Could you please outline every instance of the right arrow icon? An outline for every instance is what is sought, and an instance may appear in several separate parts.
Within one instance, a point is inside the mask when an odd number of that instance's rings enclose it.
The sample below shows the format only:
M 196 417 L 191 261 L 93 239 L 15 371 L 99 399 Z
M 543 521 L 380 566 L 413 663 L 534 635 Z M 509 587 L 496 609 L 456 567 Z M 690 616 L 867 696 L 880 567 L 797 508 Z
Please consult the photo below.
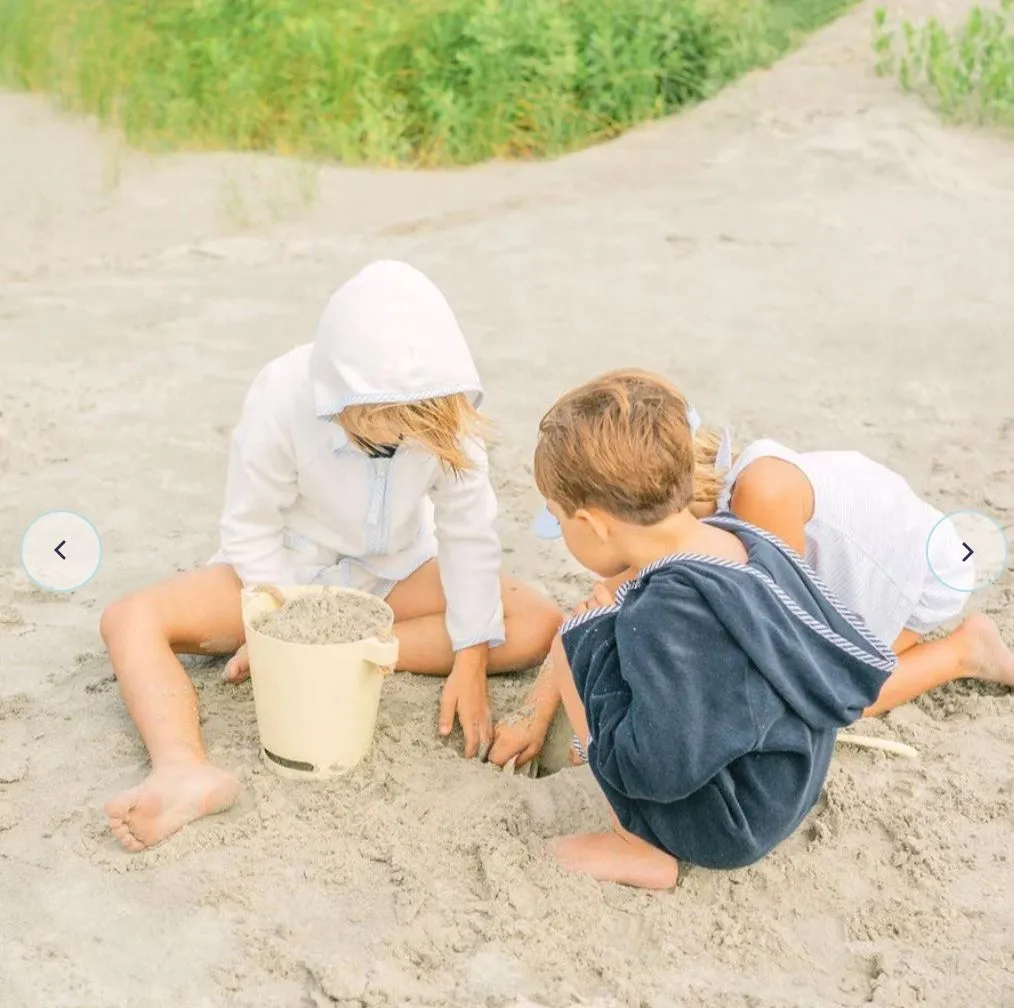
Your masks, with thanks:
M 966 542 L 961 542 L 967 551 L 966 555 L 962 558 L 962 562 L 966 561 L 973 555 L 974 551 Z

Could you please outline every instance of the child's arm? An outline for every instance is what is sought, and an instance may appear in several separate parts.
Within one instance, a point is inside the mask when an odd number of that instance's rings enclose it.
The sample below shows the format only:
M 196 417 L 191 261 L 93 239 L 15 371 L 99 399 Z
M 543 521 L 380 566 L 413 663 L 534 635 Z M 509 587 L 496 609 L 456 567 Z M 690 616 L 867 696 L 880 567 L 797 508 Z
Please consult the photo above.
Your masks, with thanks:
M 501 545 L 495 527 L 498 510 L 497 500 L 490 482 L 486 452 L 478 442 L 472 441 L 465 447 L 475 467 L 458 474 L 442 469 L 429 492 L 434 508 L 440 575 L 446 601 L 446 625 L 452 648 L 456 653 L 478 645 L 499 646 L 505 639 L 500 587 Z
M 240 421 L 233 433 L 226 482 L 225 503 L 221 520 L 221 550 L 225 561 L 233 567 L 245 586 L 263 583 L 284 586 L 295 584 L 295 572 L 287 560 L 283 543 L 284 526 L 283 513 L 295 502 L 298 492 L 293 450 L 269 388 L 270 374 L 266 369 L 256 379 L 247 395 Z
M 548 656 L 522 706 L 498 722 L 494 728 L 494 742 L 488 756 L 490 762 L 502 767 L 513 758 L 517 767 L 522 767 L 540 753 L 561 700 L 557 674 L 553 668 L 552 658 Z
M 730 508 L 734 515 L 778 537 L 801 556 L 805 550 L 805 526 L 812 516 L 814 507 L 813 487 L 802 471 L 790 463 L 779 458 L 761 457 L 747 466 L 737 480 L 731 498 Z
M 540 752 L 562 698 L 559 687 L 559 673 L 554 670 L 552 652 L 544 662 L 534 683 L 520 708 L 499 722 L 494 729 L 494 743 L 488 757 L 490 762 L 502 766 L 514 757 L 517 766 L 523 766 Z M 595 608 L 614 604 L 616 588 L 635 575 L 636 571 L 629 571 L 618 577 L 596 584 L 590 597 L 575 608 L 575 614 Z
M 501 546 L 494 526 L 498 508 L 496 497 L 489 480 L 487 455 L 480 442 L 472 440 L 465 447 L 475 467 L 458 474 L 442 469 L 429 493 L 434 506 L 440 577 L 446 601 L 446 628 L 455 656 L 454 666 L 444 688 L 440 718 L 440 733 L 449 734 L 456 714 L 465 735 L 467 758 L 491 742 L 492 730 L 486 682 L 487 649 L 504 644 L 505 632 L 500 586 Z

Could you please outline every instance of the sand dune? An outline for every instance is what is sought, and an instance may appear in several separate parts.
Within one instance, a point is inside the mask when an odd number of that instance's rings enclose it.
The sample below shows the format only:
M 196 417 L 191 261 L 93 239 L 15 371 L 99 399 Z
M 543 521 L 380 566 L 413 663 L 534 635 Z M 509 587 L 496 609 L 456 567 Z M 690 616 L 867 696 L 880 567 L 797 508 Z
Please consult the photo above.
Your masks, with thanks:
M 494 458 L 509 566 L 569 602 L 588 584 L 558 545 L 534 541 L 525 529 L 538 500 L 526 468 L 539 413 L 563 387 L 624 362 L 667 370 L 692 396 L 705 419 L 734 423 L 740 441 L 764 433 L 799 447 L 857 447 L 901 471 L 940 508 L 975 507 L 1014 523 L 1014 347 L 1014 154 L 998 138 L 943 128 L 920 102 L 872 75 L 869 7 L 864 5 L 770 72 L 754 75 L 694 112 L 551 165 L 493 165 L 450 174 L 371 173 L 228 155 L 145 156 L 34 98 L 0 94 L 0 530 L 6 549 L 0 572 L 0 1002 L 2 1006 L 494 1006 L 519 1004 L 731 1008 L 1014 1004 L 1012 804 L 1014 701 L 1006 691 L 962 684 L 938 692 L 867 729 L 918 747 L 919 761 L 842 748 L 817 811 L 790 842 L 756 868 L 725 875 L 692 869 L 674 894 L 646 895 L 563 876 L 545 853 L 542 837 L 602 815 L 583 773 L 568 771 L 533 783 L 463 761 L 435 738 L 435 684 L 400 676 L 388 681 L 374 753 L 346 782 L 293 787 L 259 765 L 250 688 L 221 684 L 218 663 L 193 663 L 212 756 L 243 774 L 244 797 L 234 810 L 142 855 L 124 855 L 104 830 L 101 801 L 144 774 L 145 754 L 125 715 L 96 631 L 101 606 L 128 589 L 200 562 L 213 550 L 229 432 L 249 380 L 266 359 L 308 338 L 329 291 L 371 257 L 408 258 L 445 286 L 474 348 L 501 431 Z M 18 537 L 36 514 L 57 507 L 83 512 L 100 528 L 106 556 L 99 577 L 70 600 L 31 589 L 18 566 Z M 973 597 L 1014 639 L 1014 576 Z M 521 678 L 494 684 L 496 711 L 507 711 L 527 685 Z

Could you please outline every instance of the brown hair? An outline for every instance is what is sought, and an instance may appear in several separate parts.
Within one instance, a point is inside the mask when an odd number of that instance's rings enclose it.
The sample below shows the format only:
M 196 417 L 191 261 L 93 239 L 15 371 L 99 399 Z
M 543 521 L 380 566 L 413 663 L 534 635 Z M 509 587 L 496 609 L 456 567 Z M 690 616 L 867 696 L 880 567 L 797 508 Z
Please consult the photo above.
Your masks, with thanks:
M 490 425 L 464 393 L 426 399 L 407 403 L 358 404 L 347 407 L 336 418 L 350 438 L 366 446 L 390 445 L 409 440 L 435 455 L 446 469 L 458 474 L 473 468 L 476 464 L 468 455 L 465 445 L 469 438 L 481 438 L 488 433 Z
M 649 526 L 688 506 L 694 496 L 694 443 L 687 417 L 687 400 L 663 378 L 642 370 L 613 371 L 563 395 L 542 419 L 534 459 L 534 477 L 541 493 L 571 515 L 580 508 L 597 507 L 623 521 Z

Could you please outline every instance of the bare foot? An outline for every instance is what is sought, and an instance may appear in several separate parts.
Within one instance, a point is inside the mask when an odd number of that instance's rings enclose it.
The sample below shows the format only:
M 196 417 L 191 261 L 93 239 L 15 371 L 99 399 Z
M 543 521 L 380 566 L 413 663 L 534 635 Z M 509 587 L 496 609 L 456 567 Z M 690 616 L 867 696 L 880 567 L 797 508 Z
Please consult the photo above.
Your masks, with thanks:
M 551 841 L 551 848 L 562 868 L 567 871 L 587 874 L 599 881 L 610 882 L 647 889 L 660 890 L 672 888 L 678 879 L 678 863 L 673 857 L 630 834 L 613 832 L 569 835 Z
M 1014 655 L 1002 640 L 998 628 L 992 619 L 983 613 L 976 613 L 969 616 L 956 632 L 961 636 L 963 648 L 962 669 L 966 676 L 1014 687 Z
M 222 676 L 225 681 L 234 684 L 241 683 L 249 677 L 250 664 L 246 644 L 243 644 L 226 665 Z
M 199 817 L 225 811 L 235 802 L 239 787 L 236 777 L 228 771 L 206 764 L 188 764 L 155 769 L 140 785 L 125 792 L 107 802 L 105 808 L 111 831 L 127 850 L 136 852 L 157 844 Z

